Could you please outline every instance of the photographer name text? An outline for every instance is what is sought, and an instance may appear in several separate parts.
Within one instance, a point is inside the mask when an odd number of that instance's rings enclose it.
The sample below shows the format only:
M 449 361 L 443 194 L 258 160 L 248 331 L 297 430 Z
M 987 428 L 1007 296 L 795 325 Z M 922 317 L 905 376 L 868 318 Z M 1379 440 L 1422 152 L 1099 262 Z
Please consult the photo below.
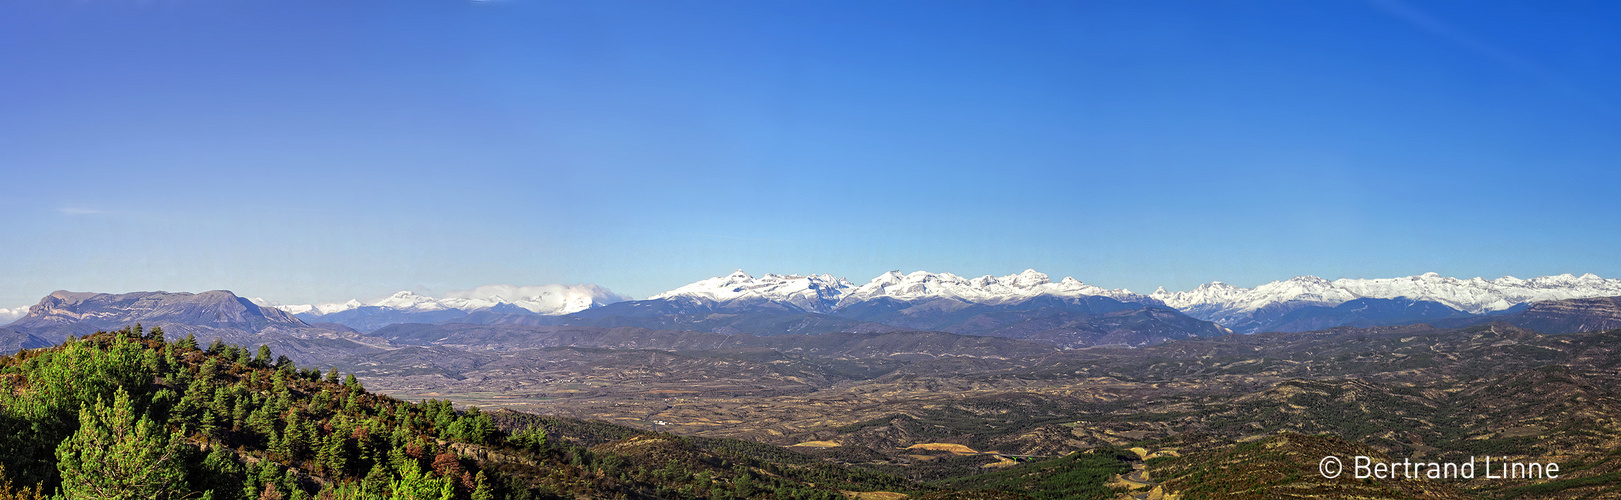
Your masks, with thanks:
M 1365 456 L 1351 457 L 1350 474 L 1358 479 L 1474 479 L 1478 477 L 1486 479 L 1554 479 L 1559 477 L 1559 464 L 1552 462 L 1527 462 L 1511 461 L 1504 457 L 1486 457 L 1479 459 L 1472 457 L 1466 462 L 1416 462 L 1406 458 L 1401 461 L 1381 461 Z M 1338 457 L 1328 456 L 1319 461 L 1319 470 L 1323 477 L 1333 479 L 1346 472 L 1347 467 Z

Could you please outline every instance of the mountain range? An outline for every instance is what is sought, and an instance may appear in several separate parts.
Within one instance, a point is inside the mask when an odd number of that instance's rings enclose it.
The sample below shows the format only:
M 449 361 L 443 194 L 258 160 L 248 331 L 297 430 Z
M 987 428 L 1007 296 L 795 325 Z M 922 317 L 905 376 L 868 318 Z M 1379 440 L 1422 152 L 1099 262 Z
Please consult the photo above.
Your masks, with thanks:
M 1083 313 L 1110 312 L 1097 310 L 1101 298 L 1136 307 L 1161 307 L 1241 333 L 1268 331 L 1300 331 L 1337 326 L 1371 326 L 1460 319 L 1514 313 L 1538 301 L 1621 296 L 1621 280 L 1570 274 L 1534 278 L 1458 279 L 1431 273 L 1400 278 L 1328 280 L 1307 275 L 1246 288 L 1215 281 L 1188 291 L 1170 292 L 1162 288 L 1147 295 L 1087 284 L 1070 277 L 1055 281 L 1034 269 L 1011 275 L 967 278 L 948 273 L 890 271 L 861 284 L 826 274 L 753 276 L 742 271 L 702 280 L 641 300 L 633 300 L 595 285 L 550 285 L 543 287 L 489 286 L 436 298 L 405 291 L 368 304 L 359 301 L 314 305 L 278 305 L 264 301 L 310 322 L 331 322 L 366 332 L 396 323 L 437 323 L 600 324 L 608 317 L 627 318 L 615 325 L 654 328 L 688 327 L 708 331 L 741 331 L 763 334 L 821 331 L 879 331 L 889 328 L 950 330 L 952 324 L 927 318 L 1040 307 L 1017 305 L 1035 299 L 1088 303 Z M 752 313 L 748 320 L 712 315 Z
M 1157 291 L 1147 295 L 1095 286 L 1067 277 L 1055 282 L 1044 274 L 1030 269 L 1019 274 L 965 278 L 950 273 L 888 272 L 861 284 L 829 275 L 752 275 L 742 272 L 702 280 L 641 300 L 633 300 L 597 285 L 487 286 L 433 297 L 404 291 L 378 301 L 286 306 L 262 299 L 244 299 L 221 290 L 196 294 L 156 292 L 105 294 L 60 291 L 52 293 L 0 333 L 0 347 L 14 348 L 51 345 L 67 337 L 138 322 L 186 333 L 218 334 L 252 344 L 251 335 L 362 343 L 365 333 L 400 324 L 442 324 L 617 327 L 760 335 L 931 331 L 1032 340 L 1067 348 L 1103 345 L 1146 346 L 1173 339 L 1268 331 L 1297 332 L 1344 326 L 1360 327 L 1420 323 L 1459 326 L 1502 319 L 1546 332 L 1578 331 L 1612 323 L 1592 317 L 1616 307 L 1602 298 L 1621 296 L 1621 280 L 1567 274 L 1535 278 L 1457 279 L 1430 273 L 1402 278 L 1329 280 L 1306 276 L 1246 288 L 1215 282 L 1184 292 Z M 321 350 L 312 346 L 289 346 L 281 351 L 304 354 Z M 1597 301 L 1573 306 L 1558 301 L 1574 299 Z M 1562 307 L 1586 312 L 1575 316 Z
M 1383 279 L 1341 279 L 1332 281 L 1312 276 L 1303 276 L 1246 288 L 1215 282 L 1182 292 L 1156 291 L 1149 296 L 1196 318 L 1209 320 L 1245 333 L 1277 329 L 1281 331 L 1302 331 L 1297 329 L 1278 328 L 1277 320 L 1296 310 L 1309 307 L 1331 307 L 1360 299 L 1404 299 L 1427 303 L 1423 316 L 1441 316 L 1440 308 L 1450 309 L 1461 315 L 1486 315 L 1513 311 L 1535 302 L 1621 295 L 1621 280 L 1601 278 L 1592 274 L 1577 276 L 1566 274 L 1528 279 L 1509 277 L 1487 280 L 1482 278 L 1460 279 L 1426 273 L 1418 276 Z

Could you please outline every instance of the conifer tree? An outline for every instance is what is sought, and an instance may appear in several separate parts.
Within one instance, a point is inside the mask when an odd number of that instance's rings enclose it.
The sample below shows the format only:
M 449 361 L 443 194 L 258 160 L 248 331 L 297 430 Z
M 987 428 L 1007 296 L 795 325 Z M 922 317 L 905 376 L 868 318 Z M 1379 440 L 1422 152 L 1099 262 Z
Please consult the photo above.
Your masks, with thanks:
M 257 355 L 253 361 L 253 366 L 258 367 L 267 367 L 272 366 L 272 352 L 268 345 L 260 345 L 257 351 Z
M 475 477 L 476 486 L 472 492 L 471 496 L 472 500 L 494 500 L 494 495 L 489 485 L 484 471 L 479 471 Z
M 324 440 L 324 444 L 320 449 L 317 456 L 317 462 L 328 470 L 336 474 L 342 474 L 347 471 L 349 463 L 345 437 L 334 434 L 329 436 Z
M 172 435 L 147 418 L 136 419 L 129 394 L 120 387 L 116 391 L 110 406 L 99 399 L 93 408 L 84 408 L 80 413 L 80 428 L 57 448 L 58 469 L 62 480 L 62 493 L 69 499 L 164 499 L 176 496 L 185 491 L 183 475 L 177 455 L 182 447 L 181 434 Z

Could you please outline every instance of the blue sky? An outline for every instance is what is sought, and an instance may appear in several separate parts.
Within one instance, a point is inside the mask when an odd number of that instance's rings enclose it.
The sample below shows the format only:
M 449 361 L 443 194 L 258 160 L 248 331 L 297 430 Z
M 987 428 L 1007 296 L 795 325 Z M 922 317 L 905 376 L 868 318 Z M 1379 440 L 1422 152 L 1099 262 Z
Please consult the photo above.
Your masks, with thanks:
M 28 305 L 54 289 L 105 291 L 226 289 L 290 303 L 378 297 L 399 289 L 434 293 L 486 284 L 595 283 L 637 297 L 741 268 L 753 273 L 830 273 L 863 281 L 891 269 L 1002 275 L 1032 268 L 1108 287 L 1185 289 L 1214 280 L 1248 286 L 1293 276 L 1394 277 L 1432 271 L 1459 277 L 1577 273 L 1621 277 L 1621 195 L 1621 5 L 1613 2 L 1216 2 L 590 1 L 23 1 L 0 4 L 0 306 Z

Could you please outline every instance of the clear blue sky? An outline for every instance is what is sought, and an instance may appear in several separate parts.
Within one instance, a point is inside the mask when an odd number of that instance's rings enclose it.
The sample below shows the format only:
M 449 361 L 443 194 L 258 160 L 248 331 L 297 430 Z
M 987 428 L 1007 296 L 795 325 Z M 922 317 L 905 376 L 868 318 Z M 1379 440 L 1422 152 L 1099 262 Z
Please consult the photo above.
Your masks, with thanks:
M 595 283 L 639 297 L 740 268 L 755 273 L 831 273 L 863 281 L 891 269 L 1001 275 L 1032 268 L 1108 287 L 1187 289 L 1213 279 L 1248 286 L 1293 276 L 1392 277 L 1432 271 L 1458 277 L 1584 273 L 1621 277 L 1621 2 L 1564 0 L 1548 2 L 1280 1 L 1258 2 L 542 1 L 20 0 L 0 5 L 0 307 L 31 304 L 48 291 L 225 290 L 292 303 L 378 297 L 397 290 L 437 292 L 486 284 Z

